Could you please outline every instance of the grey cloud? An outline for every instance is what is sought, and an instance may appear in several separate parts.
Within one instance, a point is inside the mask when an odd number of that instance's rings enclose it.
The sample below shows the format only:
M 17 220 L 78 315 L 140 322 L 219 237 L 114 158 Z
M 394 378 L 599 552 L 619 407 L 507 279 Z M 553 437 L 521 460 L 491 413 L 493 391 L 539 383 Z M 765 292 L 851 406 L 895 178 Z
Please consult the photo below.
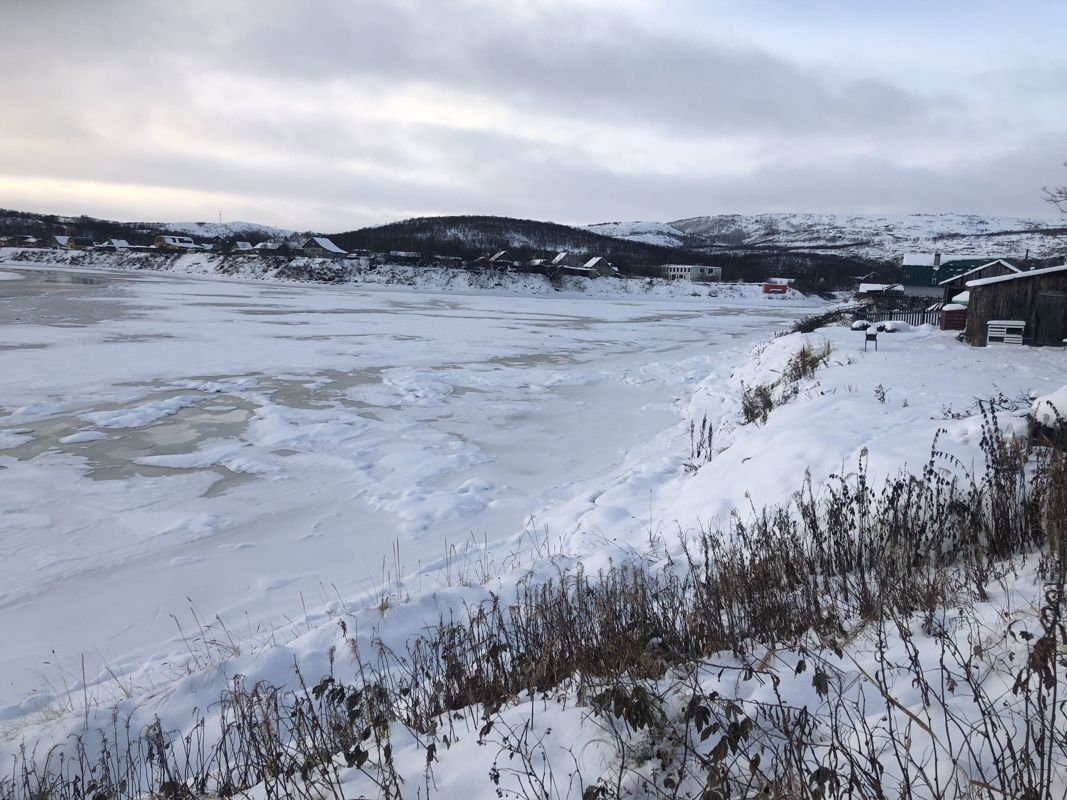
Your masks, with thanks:
M 412 82 L 502 99 L 529 114 L 566 115 L 703 132 L 749 130 L 867 130 L 873 125 L 916 125 L 934 109 L 925 99 L 873 79 L 835 80 L 762 51 L 655 32 L 601 13 L 560 9 L 515 18 L 503 3 L 490 10 L 485 5 L 465 3 L 431 4 L 401 3 L 385 7 L 375 4 L 373 14 L 362 14 L 350 4 L 330 4 L 317 26 L 278 25 L 272 13 L 237 33 L 231 45 L 237 57 L 218 60 L 218 68 L 243 69 L 258 75 L 266 72 L 309 81 L 332 80 Z M 282 16 L 292 12 L 276 6 Z
M 309 5 L 274 2 L 204 4 L 159 6 L 130 25 L 128 4 L 103 2 L 90 14 L 25 15 L 57 32 L 57 46 L 49 55 L 61 70 L 78 70 L 79 61 L 91 70 L 109 63 L 116 65 L 116 94 L 123 90 L 123 69 L 143 80 L 144 73 L 161 72 L 159 95 L 188 81 L 222 72 L 313 84 L 324 81 L 431 86 L 491 97 L 521 108 L 525 114 L 562 115 L 701 132 L 752 130 L 851 131 L 920 123 L 934 108 L 921 97 L 872 79 L 832 78 L 751 47 L 731 46 L 652 31 L 599 10 L 554 9 L 515 15 L 507 4 L 404 2 L 334 2 Z
M 967 91 L 933 97 L 882 80 L 811 66 L 758 48 L 647 29 L 603 6 L 593 11 L 564 6 L 517 12 L 509 3 L 332 1 L 297 6 L 286 2 L 147 4 L 103 0 L 94 4 L 8 3 L 0 7 L 6 45 L 0 49 L 5 126 L 0 131 L 0 174 L 85 179 L 241 196 L 249 208 L 284 209 L 300 219 L 270 218 L 265 222 L 320 228 L 347 228 L 420 213 L 494 213 L 574 222 L 634 218 L 669 219 L 714 212 L 776 210 L 950 210 L 1043 213 L 1039 186 L 1059 182 L 1054 169 L 1067 155 L 1067 141 L 1029 132 L 1026 114 L 993 129 L 975 123 L 988 113 Z M 358 113 L 339 121 L 326 109 L 297 112 L 297 102 L 327 87 L 341 87 L 340 97 L 386 97 L 408 86 L 487 99 L 525 118 L 559 126 L 567 145 L 542 141 L 530 130 L 463 130 L 447 124 L 382 122 Z M 706 160 L 686 176 L 604 166 L 568 126 L 572 121 L 613 126 L 638 149 L 653 138 L 661 151 L 645 152 L 641 161 L 673 164 L 672 137 L 709 142 Z M 291 113 L 214 107 L 207 99 L 217 78 L 246 80 L 252 101 L 259 91 L 292 103 Z M 764 166 L 734 177 L 706 176 L 716 159 L 713 137 L 760 142 Z M 1001 71 L 992 82 L 1003 99 L 1015 84 L 1053 96 L 1056 65 L 1032 78 Z M 959 148 L 935 167 L 902 167 L 908 147 Z M 179 124 L 187 139 L 150 146 L 142 133 Z M 235 147 L 268 153 L 261 165 L 226 158 Z M 962 158 L 963 147 L 1000 152 L 984 163 Z M 370 172 L 344 166 L 350 162 L 375 164 Z

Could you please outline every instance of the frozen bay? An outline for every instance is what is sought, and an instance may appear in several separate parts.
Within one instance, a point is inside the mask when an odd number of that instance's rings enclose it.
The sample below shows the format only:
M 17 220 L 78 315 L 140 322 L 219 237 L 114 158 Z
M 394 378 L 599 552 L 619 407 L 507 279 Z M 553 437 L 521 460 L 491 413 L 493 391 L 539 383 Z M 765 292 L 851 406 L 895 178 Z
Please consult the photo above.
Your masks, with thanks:
M 7 641 L 0 655 L 0 708 L 18 703 L 30 693 L 79 669 L 82 655 L 91 674 L 166 671 L 185 657 L 193 608 L 202 620 L 226 619 L 237 637 L 268 637 L 278 630 L 303 630 L 305 613 L 370 592 L 401 573 L 440 567 L 451 547 L 506 538 L 538 524 L 568 525 L 554 511 L 628 467 L 638 449 L 666 430 L 684 426 L 689 394 L 697 382 L 806 310 L 755 296 L 731 299 L 442 293 L 30 269 L 8 265 L 0 293 L 0 498 L 0 626 Z M 615 512 L 620 527 L 647 525 L 647 501 L 638 493 Z

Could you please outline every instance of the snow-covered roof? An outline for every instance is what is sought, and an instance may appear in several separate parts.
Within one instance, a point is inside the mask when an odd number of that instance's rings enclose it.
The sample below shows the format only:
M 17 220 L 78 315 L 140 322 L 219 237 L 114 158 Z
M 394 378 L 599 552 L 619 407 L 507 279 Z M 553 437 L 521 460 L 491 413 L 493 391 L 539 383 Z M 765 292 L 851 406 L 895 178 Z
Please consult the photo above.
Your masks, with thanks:
M 585 268 L 596 269 L 602 264 L 610 269 L 616 271 L 618 270 L 604 258 L 600 256 L 596 256 L 587 261 L 584 265 Z
M 570 255 L 570 253 L 566 251 L 561 251 L 554 257 L 551 263 L 555 265 L 567 259 Z
M 893 291 L 903 291 L 903 286 L 900 284 L 863 283 L 862 283 L 860 283 L 858 293 L 873 293 Z
M 936 263 L 943 267 L 947 264 L 957 261 L 976 260 L 982 260 L 988 257 L 982 254 L 958 254 L 936 253 L 906 253 L 902 259 L 902 266 L 925 266 L 934 267 Z
M 249 242 L 245 241 L 239 241 L 234 244 L 232 249 L 236 250 L 245 251 L 249 251 L 254 249 L 253 245 Z
M 783 278 L 771 277 L 773 278 L 768 278 L 766 282 L 772 284 L 790 286 L 796 281 L 792 278 Z
M 1022 271 L 1007 275 L 969 281 L 965 284 L 968 288 L 985 286 L 992 284 L 1035 277 L 1067 271 L 1067 264 L 1063 265 L 1026 271 Z
M 506 251 L 499 251 L 493 255 L 490 259 L 490 261 L 511 260 L 512 258 L 510 254 Z
M 1016 273 L 1023 271 L 1003 259 L 997 259 L 975 267 L 971 269 L 941 281 L 937 285 L 944 285 L 952 281 L 954 281 L 998 263 L 999 263 Z
M 968 304 L 970 297 L 970 291 L 964 291 L 951 298 L 953 303 L 962 304 Z
M 325 251 L 340 254 L 345 254 L 346 252 L 334 244 L 330 239 L 323 237 L 312 237 L 304 241 L 303 247 L 306 248 L 312 243 Z
M 109 239 L 105 244 L 109 246 L 113 247 L 117 249 L 125 249 L 130 247 L 129 243 L 123 239 Z
M 902 266 L 928 266 L 933 267 L 935 262 L 936 254 L 932 253 L 907 253 L 903 255 Z
M 989 263 L 988 255 L 984 254 L 941 254 L 940 267 L 944 267 L 953 263 L 963 261 Z
M 264 241 L 259 243 L 254 246 L 254 250 L 277 250 L 282 247 L 283 243 L 281 242 Z
M 61 246 L 67 246 L 69 241 L 70 237 L 66 235 L 57 235 L 53 237 L 57 243 Z

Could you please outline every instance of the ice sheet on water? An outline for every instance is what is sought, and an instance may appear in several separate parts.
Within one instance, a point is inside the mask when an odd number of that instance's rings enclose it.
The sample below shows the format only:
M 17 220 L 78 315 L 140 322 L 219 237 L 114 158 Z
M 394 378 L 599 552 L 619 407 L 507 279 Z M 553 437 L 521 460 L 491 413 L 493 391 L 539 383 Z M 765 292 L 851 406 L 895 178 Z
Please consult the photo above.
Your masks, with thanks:
M 132 428 L 146 426 L 164 417 L 175 414 L 182 409 L 203 401 L 205 397 L 194 395 L 180 395 L 157 401 L 153 401 L 132 407 L 106 411 L 84 413 L 80 417 L 103 428 Z
M 97 441 L 108 438 L 108 434 L 101 431 L 93 430 L 83 430 L 67 436 L 63 437 L 58 440 L 61 444 L 76 444 Z

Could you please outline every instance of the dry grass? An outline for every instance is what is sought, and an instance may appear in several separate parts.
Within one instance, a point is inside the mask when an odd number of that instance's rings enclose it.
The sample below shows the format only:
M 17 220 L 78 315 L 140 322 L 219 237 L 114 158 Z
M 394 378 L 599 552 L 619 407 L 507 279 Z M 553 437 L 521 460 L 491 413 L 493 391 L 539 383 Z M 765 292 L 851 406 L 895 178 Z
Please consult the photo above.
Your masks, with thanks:
M 581 777 L 581 798 L 656 797 L 691 798 L 764 797 L 1049 797 L 1067 766 L 1067 729 L 1060 686 L 1065 675 L 1063 606 L 1067 556 L 1067 465 L 1061 452 L 1030 450 L 1000 435 L 991 415 L 983 438 L 984 466 L 970 478 L 948 478 L 953 461 L 935 445 L 922 474 L 903 474 L 876 488 L 866 478 L 865 465 L 818 494 L 805 483 L 789 508 L 769 508 L 685 541 L 680 559 L 624 564 L 591 575 L 580 567 L 545 582 L 524 581 L 507 605 L 495 598 L 413 640 L 403 654 L 380 647 L 368 658 L 352 649 L 357 670 L 344 681 L 333 671 L 313 685 L 292 689 L 235 682 L 212 713 L 184 736 L 165 732 L 158 723 L 136 732 L 117 725 L 97 743 L 79 739 L 49 753 L 23 752 L 0 785 L 0 800 L 233 796 L 255 789 L 258 797 L 345 797 L 341 769 L 356 768 L 379 797 L 429 796 L 433 764 L 443 761 L 458 732 L 471 730 L 501 753 L 487 777 L 487 791 L 551 798 L 560 794 L 533 723 L 505 728 L 503 713 L 519 697 L 567 697 L 588 707 L 619 755 L 609 772 Z M 957 609 L 963 625 L 981 626 L 972 609 L 1036 551 L 1046 586 L 1041 607 L 1023 615 L 1025 659 L 1009 666 L 1015 681 L 1009 702 L 986 690 L 980 652 L 956 638 L 939 634 L 944 609 Z M 861 708 L 842 676 L 849 638 L 861 629 L 876 642 L 876 670 L 863 672 L 871 688 Z M 403 785 L 392 757 L 397 730 L 426 751 L 427 782 L 417 787 Z M 733 670 L 739 687 L 756 679 L 773 688 L 757 701 L 704 690 L 708 675 Z M 795 706 L 777 687 L 802 673 L 810 676 L 820 704 Z M 921 658 L 912 633 L 916 623 L 936 637 L 941 655 L 933 669 Z M 921 708 L 897 701 L 897 680 L 920 692 Z

